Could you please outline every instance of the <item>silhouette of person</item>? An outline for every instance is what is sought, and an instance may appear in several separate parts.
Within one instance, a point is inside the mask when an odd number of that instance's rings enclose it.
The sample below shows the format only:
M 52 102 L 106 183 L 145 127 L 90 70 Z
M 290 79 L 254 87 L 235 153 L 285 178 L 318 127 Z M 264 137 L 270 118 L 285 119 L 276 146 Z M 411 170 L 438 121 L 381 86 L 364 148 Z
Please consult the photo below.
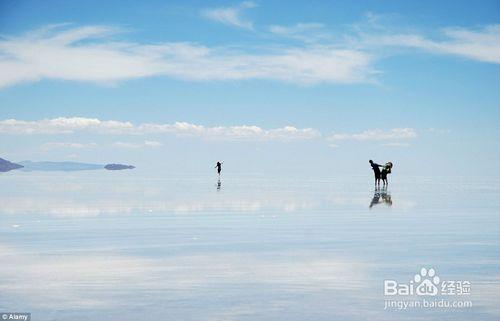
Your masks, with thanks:
M 217 168 L 218 175 L 220 176 L 222 165 L 222 163 L 218 161 L 215 167 Z
M 390 174 L 393 166 L 392 162 L 387 162 L 383 167 L 383 168 L 380 174 L 381 178 L 383 182 L 383 186 L 387 187 L 388 186 L 388 182 L 387 175 Z
M 381 167 L 383 166 L 376 163 L 375 163 L 371 160 L 369 160 L 369 162 L 374 172 L 375 180 L 375 186 L 380 186 L 380 184 L 381 172 L 379 167 Z

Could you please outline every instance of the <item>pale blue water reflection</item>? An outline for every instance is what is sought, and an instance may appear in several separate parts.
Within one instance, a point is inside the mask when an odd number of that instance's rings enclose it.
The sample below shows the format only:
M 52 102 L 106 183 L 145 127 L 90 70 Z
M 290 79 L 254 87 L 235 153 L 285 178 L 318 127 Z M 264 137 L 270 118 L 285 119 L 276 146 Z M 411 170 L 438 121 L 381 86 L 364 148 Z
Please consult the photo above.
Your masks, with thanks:
M 1 175 L 0 208 L 0 310 L 32 312 L 33 320 L 135 320 L 148 316 L 152 320 L 381 320 L 496 320 L 500 318 L 500 181 L 464 178 L 394 178 L 387 191 L 375 191 L 371 185 L 371 177 L 327 178 L 279 178 L 254 175 L 223 176 L 219 184 L 215 176 L 184 176 L 170 177 L 164 174 L 148 174 L 140 171 L 120 172 L 99 172 L 69 173 L 12 172 Z M 470 280 L 472 308 L 384 310 L 383 279 L 408 280 L 422 267 L 433 267 L 444 280 Z

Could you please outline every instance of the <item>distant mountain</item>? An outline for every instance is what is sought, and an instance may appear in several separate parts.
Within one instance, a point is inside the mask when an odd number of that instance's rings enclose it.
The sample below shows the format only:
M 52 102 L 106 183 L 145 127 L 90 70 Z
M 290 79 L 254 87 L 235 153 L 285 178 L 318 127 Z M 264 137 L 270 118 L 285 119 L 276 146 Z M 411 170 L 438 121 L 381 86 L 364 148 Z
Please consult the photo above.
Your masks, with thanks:
M 136 167 L 131 165 L 115 164 L 108 164 L 104 166 L 105 169 L 110 170 L 120 170 L 129 169 L 133 169 Z
M 98 164 L 94 164 L 74 162 L 58 162 L 42 161 L 38 162 L 34 161 L 23 161 L 19 163 L 24 166 L 23 171 L 74 171 L 95 170 L 102 169 L 104 165 Z
M 72 162 L 63 162 L 41 161 L 23 161 L 18 163 L 20 164 L 13 163 L 4 159 L 0 158 L 0 172 L 6 172 L 12 170 L 22 168 L 21 171 L 75 171 L 98 170 L 102 169 L 111 170 L 118 170 L 133 169 L 136 167 L 131 165 L 117 164 L 106 164 L 108 165 L 86 163 Z
M 0 172 L 6 172 L 17 169 L 21 168 L 24 166 L 19 164 L 13 163 L 4 159 L 0 158 Z

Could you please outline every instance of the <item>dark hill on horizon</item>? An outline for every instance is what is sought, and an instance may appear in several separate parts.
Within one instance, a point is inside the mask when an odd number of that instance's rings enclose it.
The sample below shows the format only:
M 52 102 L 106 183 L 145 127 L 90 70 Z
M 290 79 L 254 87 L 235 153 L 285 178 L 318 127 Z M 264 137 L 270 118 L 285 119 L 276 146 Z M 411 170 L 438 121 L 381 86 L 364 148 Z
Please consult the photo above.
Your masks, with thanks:
M 133 169 L 136 167 L 132 165 L 114 164 L 108 164 L 103 167 L 107 170 L 120 170 L 129 169 Z
M 2 158 L 0 158 L 0 172 L 6 172 L 17 169 L 22 168 L 23 168 L 23 165 L 18 164 L 14 163 L 11 162 Z

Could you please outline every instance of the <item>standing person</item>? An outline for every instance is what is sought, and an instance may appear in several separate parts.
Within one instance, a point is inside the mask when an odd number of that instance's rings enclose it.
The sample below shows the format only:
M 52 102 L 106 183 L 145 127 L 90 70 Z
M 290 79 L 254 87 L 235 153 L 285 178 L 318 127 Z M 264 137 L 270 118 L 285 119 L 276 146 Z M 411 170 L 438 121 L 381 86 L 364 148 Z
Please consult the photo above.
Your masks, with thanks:
M 387 175 L 390 174 L 393 166 L 392 162 L 387 162 L 383 167 L 382 171 L 381 172 L 381 178 L 383 182 L 383 186 L 386 187 L 388 186 L 388 182 Z
M 380 165 L 375 163 L 371 160 L 369 160 L 369 162 L 374 172 L 375 180 L 375 187 L 380 186 L 380 182 L 381 174 L 379 167 L 383 167 Z
M 222 163 L 218 161 L 215 167 L 217 168 L 218 175 L 220 176 L 221 171 Z

